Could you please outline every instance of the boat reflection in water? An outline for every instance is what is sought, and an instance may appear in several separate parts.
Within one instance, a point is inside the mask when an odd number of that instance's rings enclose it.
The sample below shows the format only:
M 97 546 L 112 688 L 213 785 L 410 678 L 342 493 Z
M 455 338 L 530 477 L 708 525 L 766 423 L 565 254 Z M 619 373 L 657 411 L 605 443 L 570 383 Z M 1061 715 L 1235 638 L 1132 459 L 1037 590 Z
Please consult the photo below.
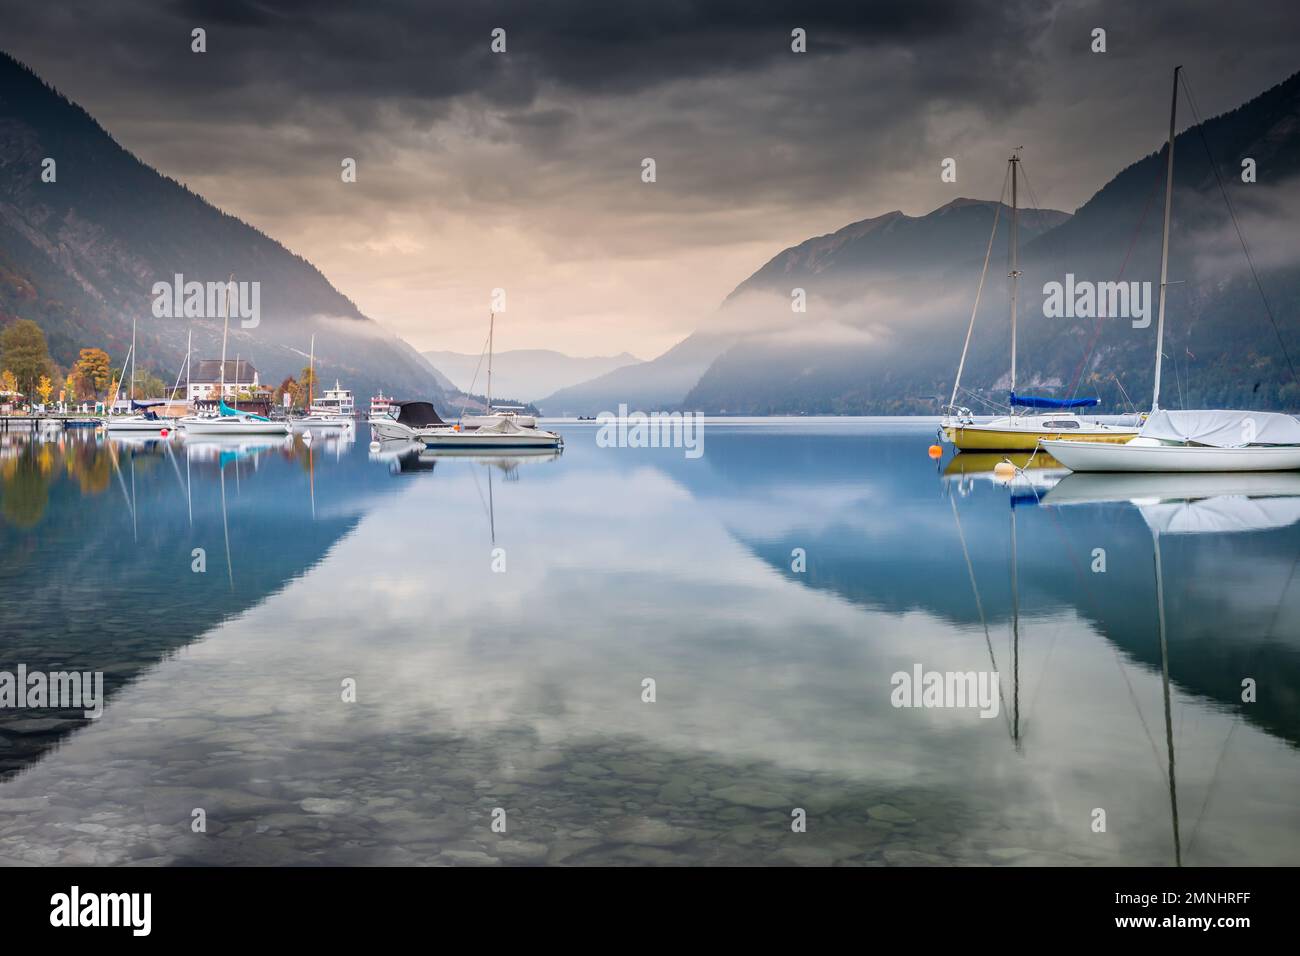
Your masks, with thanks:
M 1273 531 L 1300 523 L 1300 474 L 1074 474 L 1064 479 L 1044 497 L 1044 504 L 1059 506 L 1127 501 L 1137 508 L 1151 533 L 1155 595 L 1155 617 L 1161 668 L 1166 759 L 1175 865 L 1182 866 L 1183 848 L 1179 822 L 1174 725 L 1171 712 L 1169 634 L 1180 622 L 1170 620 L 1166 610 L 1166 580 L 1162 551 L 1162 538 L 1173 536 L 1211 536 Z M 1244 706 L 1254 703 L 1254 678 L 1248 674 L 1228 675 L 1242 681 Z M 1224 761 L 1236 723 L 1235 719 L 1220 752 L 1219 765 Z

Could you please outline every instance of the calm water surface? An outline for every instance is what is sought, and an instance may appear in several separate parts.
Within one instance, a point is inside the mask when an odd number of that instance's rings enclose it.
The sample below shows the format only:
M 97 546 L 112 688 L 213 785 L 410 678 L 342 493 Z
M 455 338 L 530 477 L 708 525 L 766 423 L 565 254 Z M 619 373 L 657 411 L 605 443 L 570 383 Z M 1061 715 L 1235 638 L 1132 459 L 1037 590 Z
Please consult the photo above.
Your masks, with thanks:
M 0 669 L 104 671 L 109 699 L 98 721 L 70 711 L 0 709 L 0 864 L 1049 864 L 1300 864 L 1300 490 L 1287 475 L 1244 488 L 1082 481 L 1045 467 L 1006 483 L 989 473 L 996 459 L 927 457 L 933 423 L 856 420 L 707 425 L 702 459 L 679 450 L 597 448 L 595 426 L 566 423 L 562 456 L 438 457 L 347 442 L 121 442 L 69 434 L 46 443 L 6 434 L 0 459 Z M 935 671 L 999 671 L 1001 696 L 996 718 L 968 709 L 894 708 L 890 675 L 919 666 Z M 1157 625 L 1156 542 L 1163 579 L 1164 645 Z M 806 811 L 807 832 L 791 832 L 794 809 Z M 1255 681 L 1256 701 L 1242 702 L 1245 679 Z

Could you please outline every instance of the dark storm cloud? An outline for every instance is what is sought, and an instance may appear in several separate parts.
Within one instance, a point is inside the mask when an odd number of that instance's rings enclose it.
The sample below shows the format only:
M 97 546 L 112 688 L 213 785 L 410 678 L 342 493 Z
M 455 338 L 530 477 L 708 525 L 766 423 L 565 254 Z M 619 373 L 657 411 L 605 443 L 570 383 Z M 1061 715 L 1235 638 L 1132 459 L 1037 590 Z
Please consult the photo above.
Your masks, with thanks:
M 751 0 L 532 0 L 446 3 L 241 0 L 72 0 L 54 5 L 0 0 L 0 46 L 89 110 L 127 149 L 312 259 L 365 309 L 424 347 L 476 348 L 479 330 L 448 343 L 440 315 L 472 314 L 491 287 L 510 282 L 538 334 L 517 344 L 583 349 L 594 331 L 618 327 L 617 347 L 650 354 L 688 331 L 740 281 L 782 247 L 892 209 L 921 214 L 960 196 L 995 197 L 1009 147 L 1025 145 L 1025 168 L 1042 204 L 1071 211 L 1126 165 L 1159 146 L 1166 120 L 1168 70 L 1181 61 L 1207 115 L 1234 107 L 1300 68 L 1294 0 L 1142 2 L 1127 0 L 896 0 L 816 3 Z M 360 173 L 356 187 L 340 188 L 339 158 L 356 157 Z M 938 163 L 947 156 L 958 160 L 958 184 L 941 183 Z M 643 157 L 657 160 L 659 181 L 649 188 L 638 178 Z M 490 31 L 507 29 L 509 54 L 490 53 Z M 207 29 L 208 53 L 190 53 L 190 30 Z M 792 28 L 807 29 L 808 54 L 790 52 Z M 1090 53 L 1090 32 L 1107 29 L 1108 52 Z

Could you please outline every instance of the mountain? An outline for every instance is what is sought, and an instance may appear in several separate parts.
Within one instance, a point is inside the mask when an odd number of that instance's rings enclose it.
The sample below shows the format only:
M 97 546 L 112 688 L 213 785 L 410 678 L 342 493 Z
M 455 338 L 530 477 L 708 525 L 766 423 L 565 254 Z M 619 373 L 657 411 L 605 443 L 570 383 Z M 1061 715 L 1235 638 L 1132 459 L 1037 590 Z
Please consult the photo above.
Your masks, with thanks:
M 733 414 L 935 413 L 947 400 L 964 339 L 996 203 L 959 200 L 916 220 L 895 211 L 783 251 L 735 289 L 708 329 L 712 335 L 725 328 L 735 336 L 680 402 L 686 408 Z M 1235 110 L 1191 127 L 1177 137 L 1162 403 L 1168 407 L 1300 407 L 1300 390 L 1289 364 L 1300 360 L 1300 263 L 1290 240 L 1300 203 L 1300 78 L 1299 73 Z M 1128 166 L 1071 215 L 1021 210 L 1017 388 L 1060 395 L 1096 394 L 1111 412 L 1150 404 L 1165 158 L 1163 148 Z M 1009 382 L 1010 328 L 1004 207 L 963 380 L 963 403 L 988 412 L 981 399 L 1004 403 Z M 1151 324 L 1137 329 L 1129 318 L 1048 318 L 1048 282 L 1065 282 L 1068 273 L 1078 282 L 1150 282 Z M 1250 248 L 1268 304 L 1266 309 L 1240 245 L 1224 191 Z M 790 312 L 791 288 L 807 289 L 807 313 Z M 1255 159 L 1260 181 L 1242 182 L 1242 160 Z
M 340 379 L 361 401 L 376 388 L 411 396 L 442 397 L 436 373 L 413 348 L 365 316 L 312 265 L 258 230 L 212 206 L 183 185 L 153 170 L 115 142 L 87 113 L 38 79 L 29 69 L 0 52 L 0 326 L 24 317 L 36 321 L 45 332 L 53 359 L 66 368 L 82 347 L 101 346 L 120 366 L 129 345 L 132 317 L 138 318 L 138 363 L 171 383 L 182 365 L 187 332 L 193 328 L 196 360 L 220 355 L 222 324 L 219 311 L 197 319 L 155 317 L 153 286 L 181 274 L 185 281 L 221 282 L 233 273 L 238 282 L 260 283 L 260 322 L 254 329 L 232 320 L 228 354 L 251 360 L 267 385 L 304 368 L 311 336 L 314 332 L 320 380 Z M 54 159 L 54 182 L 42 181 L 44 159 Z
M 831 414 L 859 412 L 868 398 L 855 387 L 859 376 L 856 353 L 862 342 L 881 338 L 864 297 L 888 306 L 914 286 L 933 289 L 936 282 L 947 281 L 964 291 L 965 276 L 979 271 L 998 203 L 959 198 L 924 217 L 910 217 L 898 211 L 854 223 L 834 233 L 810 239 L 775 256 L 727 297 L 715 316 L 692 335 L 653 361 L 619 370 L 539 401 L 548 414 L 590 414 L 616 409 L 620 403 L 643 410 L 681 405 L 718 413 L 773 414 L 801 410 Z M 1041 235 L 1069 219 L 1066 212 L 1022 209 L 1021 241 Z M 998 242 L 1005 249 L 1009 209 L 1002 206 Z M 792 292 L 801 288 L 806 296 L 806 312 L 794 313 Z M 715 382 L 700 406 L 696 387 Z M 914 322 L 927 310 L 908 305 Z M 839 385 L 829 386 L 824 376 L 833 373 Z M 826 402 L 813 398 L 827 393 Z
M 533 401 L 567 387 L 598 377 L 616 369 L 640 363 L 640 359 L 628 353 L 604 357 L 573 357 L 557 351 L 538 349 L 524 349 L 496 352 L 493 362 L 493 393 L 524 401 Z M 473 383 L 475 390 L 482 391 L 486 384 L 486 364 L 479 355 L 444 351 L 427 351 L 422 355 L 444 373 L 458 390 L 467 391 Z M 474 382 L 476 372 L 479 380 Z

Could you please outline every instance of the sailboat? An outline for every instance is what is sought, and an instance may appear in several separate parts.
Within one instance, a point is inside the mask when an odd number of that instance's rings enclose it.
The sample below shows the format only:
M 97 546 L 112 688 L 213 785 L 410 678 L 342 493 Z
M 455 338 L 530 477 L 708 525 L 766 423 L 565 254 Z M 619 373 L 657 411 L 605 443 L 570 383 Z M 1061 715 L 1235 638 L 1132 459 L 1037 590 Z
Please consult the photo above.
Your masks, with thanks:
M 495 312 L 490 314 L 489 335 L 487 345 L 487 384 L 485 413 L 480 415 L 462 415 L 459 421 L 460 427 L 469 429 L 494 426 L 503 421 L 508 421 L 519 428 L 535 428 L 537 423 L 535 416 L 524 414 L 524 406 L 497 406 L 492 403 L 492 375 L 494 344 L 494 332 Z
M 274 421 L 267 417 L 230 408 L 224 401 L 224 391 L 229 318 L 229 294 L 235 278 L 232 274 L 228 283 L 223 308 L 224 315 L 223 336 L 217 415 L 191 415 L 180 419 L 178 424 L 185 429 L 187 434 L 218 435 L 238 436 L 252 434 L 290 435 L 292 429 L 287 421 Z
M 1300 421 L 1288 414 L 1240 410 L 1163 410 L 1159 407 L 1165 313 L 1170 224 L 1173 192 L 1174 152 L 1180 66 L 1175 68 L 1168 142 L 1152 410 L 1137 436 L 1120 445 L 1094 446 L 1053 436 L 1040 442 L 1040 446 L 1073 471 L 1096 472 L 1218 472 L 1283 471 L 1300 469 Z
M 970 410 L 956 405 L 962 372 L 966 359 L 998 220 L 996 214 L 977 295 L 950 400 L 940 426 L 943 437 L 962 451 L 1034 451 L 1040 439 L 1067 435 L 1079 442 L 1126 442 L 1138 433 L 1135 427 L 1102 423 L 1080 418 L 1074 410 L 1099 405 L 1097 398 L 1060 399 L 1017 394 L 1017 303 L 1018 281 L 1022 273 L 1018 269 L 1018 170 L 1020 159 L 1017 147 L 1008 160 L 1011 189 L 1010 311 L 1011 315 L 1010 402 L 1013 413 L 982 423 L 976 422 Z M 1025 410 L 1014 414 L 1016 407 Z
M 352 419 L 341 414 L 316 409 L 312 394 L 314 383 L 314 335 L 312 335 L 309 357 L 308 391 L 308 403 L 309 415 L 290 421 L 293 431 L 310 433 L 311 430 L 337 430 L 350 428 L 353 424 Z M 338 402 L 336 398 L 334 405 L 338 408 Z M 339 391 L 337 381 L 335 391 Z
M 138 402 L 134 400 L 134 394 L 136 335 L 136 320 L 133 316 L 131 345 L 128 355 L 127 363 L 130 369 L 130 376 L 128 389 L 131 413 L 124 415 L 109 415 L 105 423 L 107 431 L 111 433 L 146 433 L 166 438 L 176 426 L 176 419 L 159 416 L 153 409 L 157 406 L 168 404 L 162 400 Z M 118 396 L 115 392 L 111 408 L 116 406 Z

